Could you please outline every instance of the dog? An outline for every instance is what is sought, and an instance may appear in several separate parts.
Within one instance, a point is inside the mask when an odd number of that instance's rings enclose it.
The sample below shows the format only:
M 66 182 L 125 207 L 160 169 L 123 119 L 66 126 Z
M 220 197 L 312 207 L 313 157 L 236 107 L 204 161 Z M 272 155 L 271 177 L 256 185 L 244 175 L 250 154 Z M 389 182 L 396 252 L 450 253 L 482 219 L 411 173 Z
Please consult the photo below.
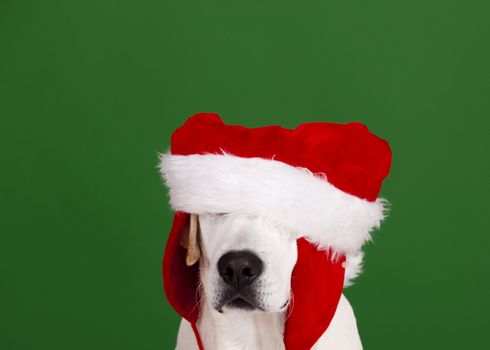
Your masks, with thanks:
M 201 315 L 197 324 L 204 348 L 215 350 L 275 350 L 285 349 L 283 338 L 284 326 L 290 307 L 294 307 L 294 296 L 291 292 L 291 276 L 298 257 L 296 236 L 287 228 L 262 216 L 233 213 L 191 215 L 191 225 L 183 235 L 181 243 L 187 250 L 186 265 L 199 264 L 199 274 L 200 282 L 199 295 Z M 317 350 L 360 350 L 362 346 L 353 310 L 346 297 L 342 295 L 334 316 L 328 328 L 311 349 Z M 177 339 L 176 350 L 200 350 L 190 324 L 182 318 Z
M 353 311 L 342 290 L 359 271 L 362 260 L 362 247 L 387 214 L 387 200 L 378 196 L 383 182 L 390 171 L 392 154 L 388 142 L 370 132 L 366 125 L 355 121 L 344 124 L 323 122 L 304 123 L 293 129 L 271 126 L 248 128 L 238 125 L 226 125 L 218 114 L 198 112 L 172 133 L 170 152 L 161 155 L 159 168 L 169 192 L 170 204 L 175 213 L 164 256 L 162 270 L 165 294 L 170 305 L 183 317 L 177 343 L 177 350 L 264 349 L 299 349 L 357 350 L 362 348 Z

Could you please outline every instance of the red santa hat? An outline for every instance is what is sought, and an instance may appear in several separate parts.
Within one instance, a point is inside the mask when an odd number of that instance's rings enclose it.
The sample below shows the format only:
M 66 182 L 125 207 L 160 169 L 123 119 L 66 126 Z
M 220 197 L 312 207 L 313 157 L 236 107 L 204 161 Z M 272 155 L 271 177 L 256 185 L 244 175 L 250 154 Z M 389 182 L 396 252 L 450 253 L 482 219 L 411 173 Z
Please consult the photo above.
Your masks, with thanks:
M 298 259 L 294 268 L 291 289 L 294 297 L 285 326 L 284 341 L 287 350 L 306 350 L 311 348 L 328 327 L 335 312 L 344 286 L 358 274 L 362 258 L 361 248 L 386 215 L 386 200 L 377 197 L 383 180 L 388 174 L 391 164 L 391 151 L 387 142 L 371 133 L 364 124 L 353 122 L 343 124 L 320 122 L 304 123 L 293 130 L 275 126 L 251 128 L 235 125 L 225 125 L 218 115 L 202 113 L 192 116 L 172 134 L 171 152 L 161 156 L 160 170 L 170 191 L 170 204 L 176 212 L 166 248 L 163 264 L 164 289 L 169 302 L 180 315 L 191 323 L 201 349 L 203 349 L 196 325 L 199 314 L 196 292 L 199 280 L 197 266 L 188 267 L 185 262 L 186 252 L 179 244 L 180 237 L 187 223 L 189 214 L 222 213 L 232 212 L 266 216 L 298 233 Z

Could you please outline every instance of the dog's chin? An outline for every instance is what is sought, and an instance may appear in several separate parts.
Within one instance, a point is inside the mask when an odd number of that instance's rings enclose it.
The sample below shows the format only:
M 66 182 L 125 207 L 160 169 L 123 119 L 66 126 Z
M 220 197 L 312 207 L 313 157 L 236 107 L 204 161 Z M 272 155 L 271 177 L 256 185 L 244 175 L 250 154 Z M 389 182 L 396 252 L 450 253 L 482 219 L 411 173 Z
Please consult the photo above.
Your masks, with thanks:
M 284 303 L 280 308 L 276 309 L 269 309 L 261 307 L 252 302 L 240 297 L 238 297 L 219 307 L 214 308 L 219 312 L 224 314 L 225 310 L 231 312 L 247 312 L 270 313 L 278 313 L 285 312 L 289 305 L 289 300 Z

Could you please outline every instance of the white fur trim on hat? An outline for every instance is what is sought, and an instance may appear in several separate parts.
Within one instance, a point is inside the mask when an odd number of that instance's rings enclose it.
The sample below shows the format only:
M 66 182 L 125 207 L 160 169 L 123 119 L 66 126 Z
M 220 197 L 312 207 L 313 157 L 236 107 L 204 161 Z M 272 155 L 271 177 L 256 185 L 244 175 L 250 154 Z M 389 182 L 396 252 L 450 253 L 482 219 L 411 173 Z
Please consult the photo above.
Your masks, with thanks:
M 160 170 L 170 191 L 170 203 L 174 210 L 197 214 L 234 212 L 266 216 L 298 232 L 298 237 L 304 237 L 322 249 L 332 248 L 334 252 L 344 254 L 355 254 L 370 237 L 370 232 L 379 226 L 387 213 L 386 207 L 387 201 L 381 198 L 371 202 L 342 191 L 328 182 L 326 176 L 315 175 L 307 169 L 293 166 L 272 159 L 240 157 L 228 154 L 214 154 L 174 155 L 167 153 L 160 156 Z

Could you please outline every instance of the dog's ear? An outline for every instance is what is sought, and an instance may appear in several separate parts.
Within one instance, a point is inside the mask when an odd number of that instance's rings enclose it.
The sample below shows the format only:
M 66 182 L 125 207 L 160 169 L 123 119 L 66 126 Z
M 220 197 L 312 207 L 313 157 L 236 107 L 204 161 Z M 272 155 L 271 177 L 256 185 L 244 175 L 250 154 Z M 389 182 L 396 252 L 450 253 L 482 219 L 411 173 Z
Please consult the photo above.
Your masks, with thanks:
M 198 218 L 197 214 L 190 214 L 189 217 L 190 217 L 189 221 L 183 231 L 180 242 L 180 245 L 187 249 L 186 262 L 186 266 L 191 266 L 198 262 L 201 255 L 199 244 L 199 227 Z

